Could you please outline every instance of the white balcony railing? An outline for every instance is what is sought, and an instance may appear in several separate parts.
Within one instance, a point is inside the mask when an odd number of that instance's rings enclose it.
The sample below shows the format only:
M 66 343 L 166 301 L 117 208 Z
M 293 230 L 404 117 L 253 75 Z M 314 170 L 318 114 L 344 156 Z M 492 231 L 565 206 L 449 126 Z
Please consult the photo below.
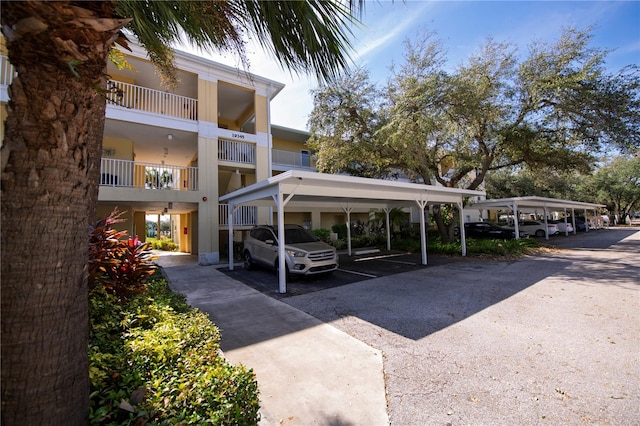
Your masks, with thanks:
M 233 226 L 253 226 L 257 224 L 257 206 L 238 206 L 233 213 Z M 219 225 L 224 226 L 228 226 L 229 224 L 228 218 L 229 206 L 226 204 L 219 204 Z
M 177 166 L 152 163 L 147 163 L 105 158 L 101 158 L 101 168 L 100 185 L 105 186 L 139 188 L 154 190 L 170 190 L 195 191 L 198 189 L 197 180 L 197 175 L 198 171 L 196 167 Z
M 295 168 L 307 170 L 316 170 L 313 166 L 315 158 L 307 153 L 289 151 L 273 149 L 272 152 L 272 164 L 275 166 L 281 166 L 289 168 Z
M 187 120 L 197 120 L 197 99 L 187 97 L 118 81 L 110 80 L 107 85 L 107 91 L 106 95 L 109 102 L 116 105 L 152 113 L 160 114 Z
M 246 164 L 256 164 L 256 151 L 255 144 L 244 142 L 240 142 L 223 139 L 218 139 L 218 160 Z

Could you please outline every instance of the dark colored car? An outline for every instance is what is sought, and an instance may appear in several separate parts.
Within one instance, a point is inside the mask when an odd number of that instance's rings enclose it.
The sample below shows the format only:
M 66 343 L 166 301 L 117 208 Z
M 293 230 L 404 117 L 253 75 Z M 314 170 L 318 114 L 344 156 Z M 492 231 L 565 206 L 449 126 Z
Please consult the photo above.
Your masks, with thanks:
M 581 232 L 583 232 L 587 230 L 587 226 L 585 220 L 580 218 L 576 218 L 575 221 L 575 223 L 576 231 Z
M 514 230 L 509 228 L 503 227 L 490 222 L 471 222 L 464 224 L 465 228 L 465 234 L 467 237 L 481 239 L 514 239 L 516 235 Z M 524 238 L 529 235 L 525 232 L 520 230 L 520 238 Z

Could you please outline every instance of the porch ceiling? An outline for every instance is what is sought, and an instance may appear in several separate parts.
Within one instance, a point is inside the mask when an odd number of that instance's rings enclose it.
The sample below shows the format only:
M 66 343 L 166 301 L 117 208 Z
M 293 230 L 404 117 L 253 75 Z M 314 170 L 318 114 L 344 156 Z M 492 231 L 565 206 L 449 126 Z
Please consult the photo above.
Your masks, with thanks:
M 187 166 L 194 159 L 197 153 L 197 136 L 190 132 L 130 122 L 108 119 L 105 123 L 104 136 L 133 141 L 134 145 L 135 161 L 142 162 L 159 163 L 163 161 L 168 165 Z M 169 132 L 173 138 L 168 139 Z M 166 155 L 164 148 L 167 148 Z

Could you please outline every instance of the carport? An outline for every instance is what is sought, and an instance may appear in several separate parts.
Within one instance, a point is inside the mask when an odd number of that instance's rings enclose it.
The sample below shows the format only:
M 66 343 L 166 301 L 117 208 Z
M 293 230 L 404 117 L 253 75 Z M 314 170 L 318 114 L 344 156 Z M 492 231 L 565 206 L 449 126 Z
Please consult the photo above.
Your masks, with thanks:
M 516 238 L 519 238 L 519 213 L 523 211 L 543 211 L 545 230 L 545 238 L 549 240 L 548 229 L 548 211 L 563 211 L 565 224 L 567 224 L 567 209 L 571 210 L 573 233 L 576 234 L 575 209 L 584 210 L 586 222 L 587 210 L 592 210 L 596 218 L 598 209 L 606 207 L 605 205 L 568 200 L 531 196 L 529 197 L 518 197 L 487 200 L 474 203 L 467 206 L 468 209 L 487 210 L 496 210 L 504 208 L 510 209 L 514 217 L 514 223 Z M 568 236 L 568 231 L 566 225 L 565 228 L 565 235 Z M 589 228 L 587 223 L 586 229 L 587 233 Z
M 434 204 L 455 204 L 460 212 L 460 223 L 462 247 L 462 255 L 466 256 L 466 244 L 463 224 L 463 198 L 468 197 L 484 196 L 485 192 L 418 184 L 311 172 L 305 171 L 291 170 L 220 197 L 220 203 L 228 203 L 229 243 L 229 268 L 233 271 L 233 219 L 235 210 L 241 205 L 264 206 L 275 208 L 277 213 L 277 229 L 284 229 L 284 213 L 287 206 L 313 208 L 334 207 L 339 206 L 346 215 L 347 229 L 347 254 L 351 255 L 350 213 L 358 208 L 379 209 L 386 212 L 387 248 L 390 249 L 389 211 L 394 208 L 418 207 L 420 214 L 422 264 L 427 266 L 427 254 L 425 208 Z M 285 246 L 279 243 L 279 293 L 286 293 Z

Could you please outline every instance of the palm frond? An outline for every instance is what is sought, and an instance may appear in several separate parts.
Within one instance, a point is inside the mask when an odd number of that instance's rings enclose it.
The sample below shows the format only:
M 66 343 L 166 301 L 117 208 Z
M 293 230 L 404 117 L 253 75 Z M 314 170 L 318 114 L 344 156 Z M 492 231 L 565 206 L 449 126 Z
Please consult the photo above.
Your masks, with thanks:
M 217 1 L 181 0 L 155 1 L 117 0 L 116 11 L 120 16 L 134 18 L 126 28 L 132 31 L 149 54 L 150 58 L 170 82 L 175 78 L 171 45 L 183 40 L 208 52 L 235 52 L 247 68 L 245 42 L 252 37 L 284 67 L 296 72 L 312 72 L 321 80 L 327 80 L 336 76 L 340 70 L 348 65 L 350 45 L 351 25 L 358 25 L 356 14 L 362 11 L 362 1 L 351 0 L 344 2 L 339 0 L 279 1 L 244 0 Z

